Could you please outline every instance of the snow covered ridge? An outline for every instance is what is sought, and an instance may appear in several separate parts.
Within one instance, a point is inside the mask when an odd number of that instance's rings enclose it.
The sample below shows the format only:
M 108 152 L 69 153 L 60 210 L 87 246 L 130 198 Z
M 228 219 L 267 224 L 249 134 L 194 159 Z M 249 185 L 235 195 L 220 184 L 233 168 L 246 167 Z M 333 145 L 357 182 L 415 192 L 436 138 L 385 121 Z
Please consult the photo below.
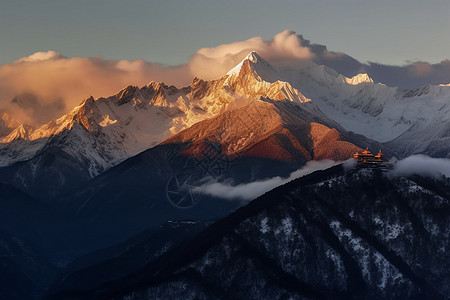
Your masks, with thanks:
M 272 80 L 271 76 L 278 76 L 279 80 L 287 82 L 318 106 L 320 110 L 347 130 L 363 135 L 371 139 L 386 143 L 394 150 L 398 150 L 401 157 L 421 153 L 436 157 L 450 157 L 450 140 L 447 133 L 450 126 L 450 86 L 446 85 L 435 86 L 429 85 L 414 89 L 405 89 L 390 87 L 380 83 L 376 83 L 366 74 L 359 74 L 351 78 L 346 77 L 325 66 L 321 66 L 310 62 L 300 66 L 290 67 L 283 66 L 275 67 L 266 80 Z
M 31 159 L 40 151 L 51 145 L 56 145 L 70 155 L 79 159 L 80 164 L 91 164 L 89 175 L 94 176 L 129 157 L 156 145 L 176 133 L 200 121 L 210 118 L 228 110 L 237 108 L 251 101 L 262 99 L 269 99 L 279 101 L 290 101 L 300 104 L 312 101 L 288 83 L 280 81 L 268 82 L 263 80 L 261 76 L 265 77 L 274 72 L 273 68 L 256 54 L 250 54 L 241 64 L 238 74 L 228 75 L 213 81 L 204 81 L 196 78 L 190 86 L 180 89 L 160 83 L 152 82 L 141 88 L 130 86 L 107 98 L 87 98 L 69 113 L 34 130 L 28 126 L 18 128 L 2 139 L 0 147 L 0 166 L 7 166 L 17 162 Z
M 88 98 L 67 114 L 36 129 L 24 124 L 14 130 L 8 129 L 3 132 L 0 145 L 0 166 L 7 166 L 19 161 L 29 160 L 50 144 L 57 145 L 65 152 L 76 157 L 80 153 L 84 153 L 80 159 L 96 166 L 89 173 L 94 176 L 125 159 L 153 146 L 163 141 L 172 135 L 198 122 L 243 105 L 249 101 L 269 99 L 279 101 L 289 101 L 299 104 L 309 103 L 314 111 L 320 111 L 345 129 L 381 142 L 386 142 L 403 157 L 416 153 L 424 153 L 432 156 L 449 157 L 450 139 L 447 133 L 450 126 L 450 86 L 427 86 L 420 89 L 405 90 L 376 83 L 365 73 L 348 78 L 327 67 L 317 65 L 311 62 L 301 66 L 292 67 L 272 65 L 253 51 L 245 59 L 221 78 L 211 81 L 195 79 L 190 86 L 179 89 L 175 87 L 153 82 L 141 88 L 130 86 L 107 98 Z M 70 147 L 65 146 L 67 139 L 72 140 Z M 74 130 L 75 123 L 81 126 Z
M 311 62 L 298 66 L 284 66 L 271 65 L 255 53 L 251 53 L 247 58 L 258 82 L 274 82 L 278 80 L 287 83 L 316 105 L 330 118 L 337 122 L 346 129 L 381 142 L 389 142 L 389 146 L 399 151 L 401 156 L 406 156 L 418 153 L 424 153 L 432 156 L 449 157 L 449 139 L 446 132 L 450 126 L 450 85 L 428 86 L 412 89 L 405 89 L 390 87 L 380 83 L 376 83 L 366 74 L 358 74 L 351 78 L 347 78 L 328 67 L 315 64 Z M 237 76 L 242 68 L 245 60 L 227 74 L 231 76 Z

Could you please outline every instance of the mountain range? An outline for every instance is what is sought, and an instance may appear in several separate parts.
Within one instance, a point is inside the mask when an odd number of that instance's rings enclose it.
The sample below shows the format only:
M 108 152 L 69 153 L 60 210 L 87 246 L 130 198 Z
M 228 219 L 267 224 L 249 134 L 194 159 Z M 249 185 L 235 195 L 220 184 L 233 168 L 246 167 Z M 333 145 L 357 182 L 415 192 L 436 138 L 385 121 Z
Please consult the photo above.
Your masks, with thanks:
M 66 114 L 37 128 L 19 123 L 6 113 L 0 115 L 0 203 L 1 207 L 0 236 L 5 249 L 15 249 L 19 258 L 26 252 L 46 275 L 36 282 L 39 272 L 25 268 L 18 261 L 0 260 L 0 267 L 28 288 L 21 291 L 17 288 L 18 297 L 39 297 L 53 282 L 49 297 L 112 297 L 116 293 L 133 300 L 146 294 L 167 299 L 169 286 L 176 296 L 186 292 L 194 298 L 216 297 L 222 292 L 232 298 L 259 298 L 245 293 L 263 288 L 261 293 L 275 297 L 347 299 L 352 296 L 369 299 L 431 296 L 444 298 L 449 295 L 445 248 L 449 245 L 444 214 L 448 211 L 448 182 L 438 183 L 422 177 L 390 177 L 377 171 L 347 170 L 340 166 L 301 178 L 264 195 L 249 204 L 240 198 L 228 199 L 219 193 L 205 193 L 205 187 L 212 183 L 237 187 L 274 178 L 286 178 L 312 161 L 329 160 L 339 163 L 366 149 L 382 150 L 388 159 L 401 159 L 413 154 L 423 154 L 438 158 L 450 158 L 450 86 L 426 86 L 414 89 L 403 89 L 376 83 L 365 73 L 348 78 L 328 67 L 309 62 L 290 65 L 275 61 L 268 62 L 254 51 L 223 76 L 209 82 L 196 77 L 189 86 L 181 88 L 154 82 L 142 87 L 129 86 L 109 97 L 87 98 Z M 151 258 L 134 260 L 123 272 L 112 268 L 125 265 L 132 255 Z M 226 262 L 231 257 L 242 263 L 240 267 Z M 96 280 L 106 270 L 112 270 L 111 276 Z M 427 258 L 443 251 L 442 258 Z
M 244 117 L 237 115 L 236 120 L 244 126 L 262 118 L 268 117 L 264 124 L 266 134 L 281 123 L 297 122 L 299 118 L 306 124 L 316 123 L 337 131 L 336 136 L 357 146 L 364 147 L 375 144 L 367 139 L 381 143 L 375 148 L 384 148 L 389 154 L 402 158 L 415 153 L 421 153 L 437 157 L 449 157 L 449 110 L 450 86 L 427 86 L 417 89 L 406 90 L 375 83 L 364 73 L 351 78 L 340 75 L 330 68 L 309 62 L 298 66 L 273 66 L 253 51 L 239 64 L 224 76 L 214 81 L 194 80 L 190 86 L 181 89 L 153 82 L 141 88 L 130 86 L 110 97 L 97 99 L 87 98 L 69 113 L 34 130 L 28 124 L 22 124 L 3 137 L 0 149 L 0 163 L 4 168 L 2 180 L 22 188 L 35 195 L 43 192 L 34 186 L 46 184 L 39 181 L 45 166 L 47 177 L 55 183 L 47 188 L 47 194 L 56 195 L 70 182 L 71 186 L 84 183 L 122 161 L 162 142 L 173 135 L 202 121 L 218 116 L 215 122 L 225 122 L 237 109 L 247 105 L 255 106 L 255 112 Z M 246 144 L 227 144 L 227 153 L 238 152 L 259 142 L 262 137 L 257 133 L 253 139 L 246 139 Z M 14 124 L 9 116 L 3 115 L 3 132 Z M 301 150 L 306 159 L 334 158 L 321 154 L 316 157 Z M 283 133 L 288 140 L 292 138 L 293 131 Z M 267 114 L 258 116 L 264 104 Z M 284 143 L 269 137 L 271 144 Z M 327 151 L 315 144 L 316 152 Z M 350 138 L 354 133 L 364 137 Z M 280 154 L 287 158 L 289 154 Z

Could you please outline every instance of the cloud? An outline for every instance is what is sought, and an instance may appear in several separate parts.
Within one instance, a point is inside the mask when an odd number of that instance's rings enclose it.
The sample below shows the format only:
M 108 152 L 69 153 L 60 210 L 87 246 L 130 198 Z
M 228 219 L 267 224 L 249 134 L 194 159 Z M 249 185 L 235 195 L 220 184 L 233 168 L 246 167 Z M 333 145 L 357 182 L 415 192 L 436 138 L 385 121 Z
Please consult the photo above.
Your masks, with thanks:
M 216 197 L 230 200 L 235 199 L 239 199 L 245 202 L 252 200 L 277 187 L 295 179 L 309 174 L 318 170 L 324 170 L 338 164 L 340 162 L 325 160 L 323 161 L 310 161 L 302 168 L 290 174 L 289 178 L 275 177 L 260 181 L 256 181 L 246 184 L 241 184 L 234 186 L 230 183 L 210 182 L 203 184 L 199 189 L 202 193 Z M 395 164 L 394 169 L 389 172 L 387 176 L 405 176 L 418 175 L 438 178 L 443 175 L 450 178 L 450 159 L 433 158 L 423 155 L 414 155 L 399 161 Z M 347 170 L 354 168 L 357 162 L 351 158 L 343 163 L 344 168 Z
M 12 99 L 9 112 L 14 114 L 14 119 L 20 119 L 26 123 L 35 125 L 44 123 L 49 121 L 55 116 L 62 115 L 66 110 L 66 105 L 61 98 L 56 98 L 51 101 L 44 101 L 33 94 L 25 93 L 17 96 Z
M 86 58 L 67 58 L 54 51 L 39 52 L 18 60 L 13 63 L 0 66 L 0 111 L 7 111 L 22 122 L 26 122 L 36 126 L 59 116 L 79 104 L 82 100 L 91 95 L 95 97 L 109 96 L 129 85 L 142 86 L 151 81 L 168 82 L 172 84 L 183 85 L 187 84 L 191 76 L 186 65 L 174 67 L 164 67 L 159 64 L 148 63 L 143 60 L 105 60 L 100 57 Z M 18 97 L 27 102 L 32 106 L 18 105 L 14 101 Z
M 51 50 L 49 51 L 43 51 L 37 52 L 33 54 L 15 61 L 15 63 L 34 62 L 49 60 L 63 58 L 61 54 L 55 51 Z
M 376 82 L 381 82 L 391 86 L 395 86 L 405 88 L 415 88 L 430 84 L 436 85 L 441 84 L 446 84 L 450 83 L 450 60 L 444 60 L 436 64 L 432 64 L 425 62 L 415 62 L 402 66 L 385 65 L 376 63 L 370 63 L 362 67 L 365 72 L 369 74 Z
M 22 122 L 26 122 L 36 126 L 55 118 L 66 112 L 91 95 L 95 97 L 107 97 L 129 85 L 143 86 L 151 81 L 162 82 L 180 87 L 188 85 L 195 76 L 204 79 L 216 79 L 225 74 L 250 52 L 255 50 L 269 60 L 309 59 L 312 55 L 308 49 L 301 45 L 301 41 L 294 32 L 286 30 L 274 36 L 272 40 L 267 41 L 258 36 L 245 41 L 221 45 L 214 48 L 204 48 L 197 51 L 192 57 L 189 63 L 184 65 L 165 67 L 156 63 L 150 63 L 140 59 L 136 60 L 106 60 L 100 57 L 84 58 L 80 57 L 68 58 L 53 50 L 37 52 L 29 56 L 17 60 L 13 63 L 0 66 L 0 111 L 8 111 Z M 34 99 L 33 105 L 26 109 L 11 102 L 17 96 Z M 49 108 L 44 115 L 41 107 Z M 58 109 L 52 107 L 56 102 Z
M 405 176 L 418 175 L 437 178 L 443 175 L 450 178 L 450 159 L 437 158 L 433 158 L 423 155 L 414 155 L 406 158 L 396 163 L 394 169 L 388 174 L 396 176 Z
M 302 44 L 302 39 L 298 37 L 294 31 L 286 30 L 274 36 L 271 40 L 264 40 L 260 37 L 256 37 L 243 41 L 220 45 L 213 48 L 204 48 L 200 49 L 193 55 L 189 64 L 190 70 L 197 77 L 208 80 L 217 78 L 225 74 L 242 60 L 252 51 L 255 51 L 265 59 L 273 63 L 284 61 L 296 61 L 310 59 L 314 56 L 310 49 Z
M 78 57 L 68 58 L 55 51 L 40 51 L 11 63 L 0 66 L 0 112 L 8 111 L 22 122 L 27 122 L 36 126 L 57 117 L 71 109 L 88 96 L 107 97 L 129 85 L 142 86 L 151 81 L 162 82 L 180 87 L 188 85 L 194 77 L 210 80 L 221 77 L 238 63 L 251 51 L 257 51 L 260 55 L 273 64 L 286 64 L 293 65 L 309 60 L 331 67 L 343 75 L 351 77 L 359 73 L 366 73 L 377 82 L 381 82 L 388 85 L 412 88 L 428 84 L 443 84 L 450 83 L 450 60 L 445 60 L 437 64 L 431 64 L 424 62 L 416 62 L 401 66 L 393 66 L 374 63 L 361 63 L 347 54 L 328 50 L 326 46 L 312 43 L 301 35 L 287 29 L 268 40 L 258 37 L 210 48 L 199 49 L 191 58 L 187 64 L 167 67 L 139 59 L 135 60 L 108 60 L 101 57 Z M 19 95 L 27 95 L 35 98 L 38 104 L 26 110 L 10 101 Z
M 318 170 L 324 170 L 338 164 L 338 162 L 327 160 L 321 161 L 310 161 L 302 168 L 290 174 L 289 178 L 283 178 L 279 176 L 260 181 L 256 181 L 246 184 L 242 184 L 235 186 L 225 183 L 213 182 L 207 183 L 201 186 L 200 190 L 205 194 L 221 198 L 230 199 L 238 199 L 246 201 L 252 200 L 273 189 L 279 186 L 295 179 L 306 175 Z
M 302 35 L 298 35 L 301 45 L 309 49 L 312 54 L 312 60 L 318 64 L 325 65 L 348 77 L 352 77 L 360 73 L 366 73 L 376 82 L 380 82 L 394 87 L 409 88 L 415 88 L 430 84 L 445 84 L 450 83 L 450 60 L 447 59 L 435 64 L 431 64 L 426 62 L 412 62 L 401 66 L 387 65 L 373 62 L 363 63 L 344 53 L 331 51 L 324 45 L 317 44 L 313 44 L 308 40 L 304 39 Z

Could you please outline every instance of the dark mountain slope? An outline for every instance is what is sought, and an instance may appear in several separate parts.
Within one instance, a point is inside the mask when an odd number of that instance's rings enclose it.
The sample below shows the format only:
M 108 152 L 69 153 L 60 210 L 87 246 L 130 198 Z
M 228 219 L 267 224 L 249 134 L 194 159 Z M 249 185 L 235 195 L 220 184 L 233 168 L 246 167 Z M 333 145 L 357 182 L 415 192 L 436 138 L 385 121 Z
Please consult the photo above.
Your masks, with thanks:
M 114 167 L 97 177 L 79 191 L 61 196 L 56 204 L 61 209 L 75 218 L 80 225 L 85 229 L 85 233 L 82 237 L 89 246 L 91 251 L 109 246 L 125 240 L 148 228 L 173 220 L 213 220 L 225 216 L 240 206 L 240 201 L 229 201 L 206 196 L 196 190 L 201 179 L 209 175 L 200 167 L 198 162 L 192 158 L 179 155 L 183 145 L 165 145 L 150 149 Z M 180 184 L 176 185 L 177 179 Z
M 23 190 L 37 198 L 44 200 L 55 196 L 63 188 L 72 190 L 86 184 L 90 178 L 87 170 L 85 170 L 85 166 L 62 149 L 57 142 L 53 143 L 49 142 L 48 146 L 30 160 L 17 162 L 10 166 L 0 168 L 0 179 Z M 72 144 L 79 144 L 79 141 L 76 141 Z
M 18 236 L 32 242 L 41 252 L 46 253 L 51 252 L 56 260 L 61 257 L 66 255 L 58 252 L 66 252 L 71 250 L 70 244 L 76 240 L 74 237 L 68 238 L 67 236 L 72 229 L 76 229 L 77 225 L 73 218 L 63 212 L 36 199 L 10 185 L 0 182 L 0 230 L 7 232 L 14 236 Z
M 42 256 L 36 248 L 29 242 L 19 237 L 12 235 L 0 230 L 0 299 L 7 300 L 36 299 L 44 294 L 46 290 L 50 285 L 57 273 L 57 269 Z
M 69 289 L 88 290 L 100 286 L 105 283 L 116 279 L 121 278 L 138 270 L 152 260 L 167 252 L 169 249 L 183 240 L 205 229 L 212 222 L 178 221 L 168 222 L 145 231 L 132 238 L 119 244 L 87 254 L 76 259 L 64 270 L 64 275 L 54 283 L 55 290 L 65 290 Z
M 120 298 L 126 295 L 127 299 L 164 298 L 205 299 L 215 298 L 254 299 L 432 299 L 447 299 L 450 295 L 450 258 L 448 253 L 450 228 L 449 212 L 450 184 L 448 180 L 439 182 L 421 177 L 409 178 L 388 178 L 378 171 L 364 169 L 345 173 L 340 165 L 293 181 L 269 192 L 149 264 L 139 272 L 87 293 L 69 291 L 54 295 L 55 299 Z

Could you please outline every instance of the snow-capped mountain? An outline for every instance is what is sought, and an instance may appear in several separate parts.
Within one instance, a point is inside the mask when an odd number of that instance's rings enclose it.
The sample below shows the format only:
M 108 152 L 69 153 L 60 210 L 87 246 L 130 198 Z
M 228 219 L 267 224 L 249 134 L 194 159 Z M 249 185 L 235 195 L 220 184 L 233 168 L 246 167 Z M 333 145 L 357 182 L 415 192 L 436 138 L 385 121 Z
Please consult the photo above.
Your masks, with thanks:
M 260 58 L 256 53 L 249 59 L 259 66 L 253 68 L 261 80 L 267 82 L 273 82 L 277 80 L 288 83 L 309 99 L 326 115 L 347 130 L 363 135 L 368 138 L 384 143 L 402 157 L 413 154 L 422 153 L 437 157 L 450 157 L 450 87 L 446 85 L 434 86 L 430 85 L 415 89 L 403 89 L 387 86 L 380 83 L 376 83 L 366 74 L 358 74 L 351 79 L 339 74 L 329 67 L 318 65 L 312 62 L 291 66 L 282 65 L 272 66 Z M 236 73 L 236 68 L 229 73 Z
M 91 165 L 88 174 L 92 177 L 125 159 L 153 146 L 175 133 L 200 121 L 219 114 L 224 111 L 238 107 L 249 101 L 262 97 L 274 100 L 287 100 L 298 103 L 311 102 L 299 90 L 294 88 L 288 82 L 276 81 L 279 76 L 272 66 L 253 52 L 226 75 L 218 80 L 207 82 L 197 79 L 188 87 L 180 89 L 153 82 L 141 88 L 129 86 L 113 96 L 94 100 L 92 97 L 85 100 L 69 113 L 34 130 L 28 125 L 22 125 L 11 132 L 2 141 L 0 164 L 6 166 L 16 162 L 30 159 L 50 145 L 57 145 L 65 152 L 82 162 L 88 161 Z M 248 62 L 250 70 L 244 76 L 239 74 L 244 62 Z M 310 104 L 304 107 L 313 107 L 315 113 L 319 110 Z
M 347 130 L 360 134 L 377 141 L 385 143 L 402 157 L 417 153 L 422 153 L 437 157 L 450 157 L 450 138 L 449 134 L 450 124 L 450 87 L 445 85 L 435 86 L 430 85 L 415 89 L 402 89 L 373 82 L 366 74 L 359 74 L 352 78 L 348 78 L 327 67 L 317 65 L 313 63 L 308 63 L 302 66 L 290 67 L 283 66 L 276 69 L 280 79 L 288 82 L 313 101 L 327 116 L 335 121 Z
M 337 130 L 340 134 L 350 131 L 381 142 L 401 156 L 413 153 L 424 153 L 436 156 L 448 156 L 449 151 L 448 134 L 450 126 L 449 114 L 450 86 L 430 86 L 414 90 L 403 90 L 375 83 L 364 73 L 349 79 L 324 66 L 320 66 L 311 62 L 296 66 L 272 65 L 253 51 L 245 59 L 220 79 L 209 81 L 195 79 L 190 86 L 181 89 L 153 82 L 141 88 L 130 86 L 107 98 L 87 98 L 69 113 L 34 130 L 30 126 L 22 125 L 4 137 L 0 149 L 0 164 L 7 168 L 1 173 L 8 174 L 8 182 L 24 187 L 30 192 L 36 184 L 42 187 L 44 183 L 35 180 L 45 171 L 51 170 L 46 180 L 53 177 L 54 188 L 62 187 L 68 183 L 85 182 L 124 160 L 167 139 L 171 136 L 201 121 L 228 113 L 247 105 L 254 106 L 263 102 L 272 104 L 280 119 L 260 128 L 267 128 L 274 124 L 296 122 L 291 115 L 297 109 L 301 110 L 303 119 Z M 228 144 L 228 151 L 249 145 L 262 138 L 261 133 L 254 130 L 252 137 L 244 136 Z M 256 109 L 245 119 L 257 119 L 261 110 Z M 351 143 L 363 139 L 354 135 Z M 64 168 L 54 162 L 63 160 Z M 50 194 L 59 193 L 52 188 Z M 313 155 L 309 155 L 309 159 L 315 159 Z
M 220 113 L 233 101 L 226 91 L 215 88 L 222 82 L 206 82 L 196 79 L 188 88 L 179 89 L 154 82 L 140 88 L 130 86 L 110 98 L 86 99 L 69 113 L 56 120 L 50 122 L 32 132 L 26 132 L 20 127 L 9 135 L 10 141 L 2 144 L 0 148 L 0 158 L 3 169 L 4 179 L 35 194 L 43 192 L 51 195 L 68 185 L 74 186 L 79 185 L 125 159 L 153 146 L 175 133 L 201 120 Z M 35 185 L 39 190 L 32 190 Z
M 292 101 L 302 102 L 307 101 L 303 95 L 285 83 L 271 84 L 262 82 L 256 87 L 246 87 L 244 81 L 238 86 L 230 87 L 234 84 L 233 77 L 227 75 L 217 80 L 208 82 L 197 79 L 188 87 L 180 89 L 153 82 L 141 88 L 129 86 L 110 98 L 86 99 L 69 113 L 33 131 L 29 126 L 23 126 L 15 130 L 3 139 L 1 162 L 3 166 L 33 158 L 38 152 L 44 150 L 51 145 L 57 145 L 63 151 L 77 159 L 80 163 L 89 162 L 88 175 L 92 177 L 125 159 L 153 146 L 175 133 L 200 121 L 216 115 L 226 110 L 240 106 L 242 101 L 253 99 L 263 90 L 266 97 L 285 99 L 287 97 Z M 35 145 L 30 151 L 29 143 Z M 261 66 L 255 66 L 255 70 L 260 70 Z
M 11 165 L 2 172 L 6 180 L 35 194 L 45 191 L 41 189 L 50 183 L 51 188 L 45 188 L 48 194 L 53 195 L 57 193 L 57 189 L 69 184 L 76 185 L 86 181 L 127 158 L 153 146 L 181 130 L 189 127 L 198 122 L 244 106 L 253 101 L 270 101 L 291 103 L 303 111 L 303 115 L 308 120 L 334 128 L 340 126 L 328 118 L 317 108 L 315 104 L 287 82 L 274 81 L 277 77 L 276 71 L 269 64 L 253 52 L 235 68 L 220 79 L 207 82 L 196 78 L 189 87 L 180 89 L 153 82 L 141 88 L 129 86 L 110 98 L 86 99 L 69 113 L 34 130 L 26 126 L 21 126 L 7 136 L 0 152 L 3 166 Z M 285 110 L 283 117 L 289 118 L 289 113 Z M 263 77 L 271 79 L 266 81 Z
M 229 157 L 244 156 L 262 157 L 282 161 L 295 161 L 304 163 L 310 160 L 319 160 L 324 159 L 345 160 L 361 149 L 353 144 L 366 147 L 371 143 L 361 136 L 358 141 L 349 134 L 337 123 L 323 114 L 313 102 L 288 83 L 277 80 L 277 73 L 269 64 L 252 51 L 249 56 L 228 73 L 224 83 L 225 87 L 232 92 L 234 96 L 252 100 L 245 100 L 243 106 L 222 113 L 217 116 L 197 123 L 166 140 L 161 144 L 190 144 L 189 148 L 182 153 L 201 157 L 205 149 L 205 143 L 215 143 L 221 146 L 221 154 Z

